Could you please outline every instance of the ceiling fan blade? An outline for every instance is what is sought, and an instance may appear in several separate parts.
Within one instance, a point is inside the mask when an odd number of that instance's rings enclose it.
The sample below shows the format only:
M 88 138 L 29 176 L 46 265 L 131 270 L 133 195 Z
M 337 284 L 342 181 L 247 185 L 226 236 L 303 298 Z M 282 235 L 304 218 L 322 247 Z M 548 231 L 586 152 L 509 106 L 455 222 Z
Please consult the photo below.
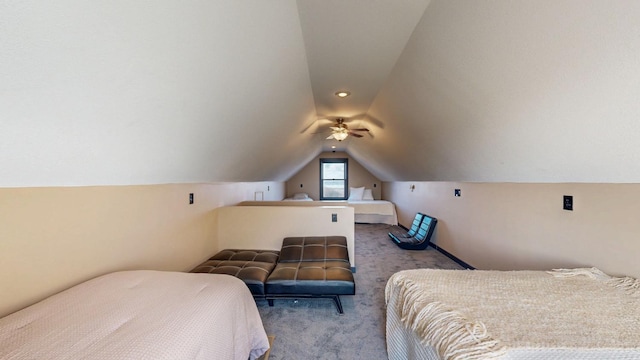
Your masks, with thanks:
M 334 139 L 334 135 L 332 134 L 325 139 L 327 140 Z
M 368 133 L 369 129 L 365 128 L 359 128 L 357 129 L 351 129 L 351 131 L 367 131 Z
M 349 135 L 360 138 L 364 136 L 357 133 L 349 132 Z
M 340 127 L 332 126 L 329 128 L 335 131 L 341 130 L 341 129 Z

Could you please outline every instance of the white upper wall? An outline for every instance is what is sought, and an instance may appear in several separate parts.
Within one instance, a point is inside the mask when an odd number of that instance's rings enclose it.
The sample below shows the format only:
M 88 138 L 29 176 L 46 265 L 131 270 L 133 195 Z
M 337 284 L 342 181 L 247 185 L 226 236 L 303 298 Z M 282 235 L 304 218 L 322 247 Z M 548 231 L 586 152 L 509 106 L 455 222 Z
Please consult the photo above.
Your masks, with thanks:
M 389 125 L 377 132 L 374 142 L 350 142 L 348 152 L 374 174 L 384 181 L 401 180 L 519 182 L 640 182 L 640 140 L 640 61 L 640 1 L 610 1 L 533 0 L 503 1 L 435 0 L 430 3 L 387 82 L 368 113 Z
M 304 46 L 296 4 L 294 0 L 214 1 L 186 2 L 170 0 L 144 1 L 107 1 L 91 2 L 71 0 L 0 2 L 0 186 L 27 186 L 166 183 L 176 182 L 285 180 L 320 151 L 299 135 L 300 127 L 316 118 Z

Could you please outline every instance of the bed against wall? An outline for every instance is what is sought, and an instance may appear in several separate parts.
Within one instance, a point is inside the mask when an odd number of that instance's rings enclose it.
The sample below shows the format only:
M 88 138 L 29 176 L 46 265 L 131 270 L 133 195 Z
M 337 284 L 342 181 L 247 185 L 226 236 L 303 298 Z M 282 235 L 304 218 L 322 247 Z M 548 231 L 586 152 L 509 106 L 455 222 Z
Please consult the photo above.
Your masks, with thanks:
M 396 225 L 398 224 L 395 206 L 392 202 L 384 200 L 375 200 L 371 189 L 363 187 L 349 187 L 349 196 L 347 201 L 348 205 L 355 209 L 355 223 L 382 223 L 392 225 Z
M 307 193 L 296 193 L 289 197 L 286 198 L 282 200 L 285 201 L 314 201 L 314 199 L 310 197 Z
M 394 225 L 398 225 L 397 215 L 394 203 L 384 200 L 374 200 L 371 189 L 361 188 L 350 188 L 350 195 L 347 201 L 315 201 L 305 193 L 297 193 L 290 197 L 286 198 L 281 201 L 246 201 L 239 204 L 241 206 L 305 206 L 309 207 L 336 206 L 348 206 L 354 208 L 354 223 L 380 223 Z
M 391 225 L 397 225 L 397 215 L 395 209 L 395 205 L 391 202 L 383 200 L 362 200 L 358 201 L 348 201 L 348 206 L 353 207 L 354 209 L 356 223 L 379 223 Z

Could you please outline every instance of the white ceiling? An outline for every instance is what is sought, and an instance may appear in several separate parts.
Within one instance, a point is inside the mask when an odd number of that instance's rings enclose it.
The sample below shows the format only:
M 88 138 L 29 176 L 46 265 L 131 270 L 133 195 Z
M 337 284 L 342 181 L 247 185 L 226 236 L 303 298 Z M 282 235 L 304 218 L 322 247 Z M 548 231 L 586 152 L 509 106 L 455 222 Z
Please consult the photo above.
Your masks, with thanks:
M 640 65 L 640 2 L 634 0 L 604 1 L 540 0 L 339 0 L 216 0 L 186 3 L 174 0 L 147 2 L 94 2 L 26 0 L 0 3 L 0 73 L 0 186 L 38 186 L 230 181 L 285 181 L 332 144 L 348 153 L 381 180 L 561 182 L 640 182 L 640 142 L 636 139 L 640 129 Z M 370 128 L 366 136 L 341 142 L 325 140 L 328 120 L 339 116 L 351 120 L 349 126 Z M 353 92 L 343 100 L 333 95 L 339 89 Z
M 409 0 L 398 2 L 383 0 L 328 0 L 324 1 L 306 0 L 297 0 L 298 8 L 316 109 L 319 119 L 341 117 L 352 120 L 362 120 L 352 125 L 356 127 L 369 126 L 364 116 L 389 75 L 430 0 Z M 351 92 L 348 98 L 337 98 L 334 93 L 344 90 Z M 326 144 L 339 145 L 333 142 L 324 142 L 326 150 Z
M 565 0 L 507 1 L 434 0 L 430 2 L 375 2 L 367 9 L 368 2 L 329 2 L 327 8 L 308 10 L 305 6 L 321 7 L 324 2 L 305 1 L 299 4 L 315 102 L 319 115 L 338 113 L 361 114 L 374 137 L 350 138 L 342 144 L 348 153 L 382 180 L 499 181 L 530 182 L 640 182 L 640 168 L 628 165 L 640 161 L 640 143 L 635 139 L 640 130 L 640 104 L 635 100 L 640 92 L 640 25 L 640 2 L 629 0 L 612 3 L 594 0 L 581 2 Z M 330 96 L 340 86 L 352 86 L 367 95 L 344 103 Z M 332 24 L 331 16 L 356 25 L 343 35 L 322 28 L 320 24 Z M 345 67 L 328 54 L 334 41 L 338 50 L 350 53 Z M 373 27 L 360 32 L 363 22 Z M 383 53 L 390 56 L 382 61 L 376 56 Z M 309 22 L 309 13 L 321 15 Z

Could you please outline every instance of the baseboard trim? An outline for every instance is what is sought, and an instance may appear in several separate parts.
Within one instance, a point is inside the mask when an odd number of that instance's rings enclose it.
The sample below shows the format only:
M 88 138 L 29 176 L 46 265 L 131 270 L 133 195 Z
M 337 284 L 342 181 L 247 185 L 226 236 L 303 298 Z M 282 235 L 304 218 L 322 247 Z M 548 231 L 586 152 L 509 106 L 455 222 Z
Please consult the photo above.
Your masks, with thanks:
M 475 270 L 475 268 L 460 259 L 443 249 L 439 247 L 435 244 L 431 242 L 430 241 L 429 245 L 439 252 L 446 256 L 450 259 L 466 269 L 473 270 Z
M 466 269 L 473 270 L 475 270 L 475 268 L 460 259 L 443 249 L 439 247 L 434 243 L 433 242 L 429 242 L 429 246 L 433 247 L 436 250 L 446 256 L 450 259 Z M 402 224 L 398 224 L 400 227 L 407 231 L 410 230 Z

